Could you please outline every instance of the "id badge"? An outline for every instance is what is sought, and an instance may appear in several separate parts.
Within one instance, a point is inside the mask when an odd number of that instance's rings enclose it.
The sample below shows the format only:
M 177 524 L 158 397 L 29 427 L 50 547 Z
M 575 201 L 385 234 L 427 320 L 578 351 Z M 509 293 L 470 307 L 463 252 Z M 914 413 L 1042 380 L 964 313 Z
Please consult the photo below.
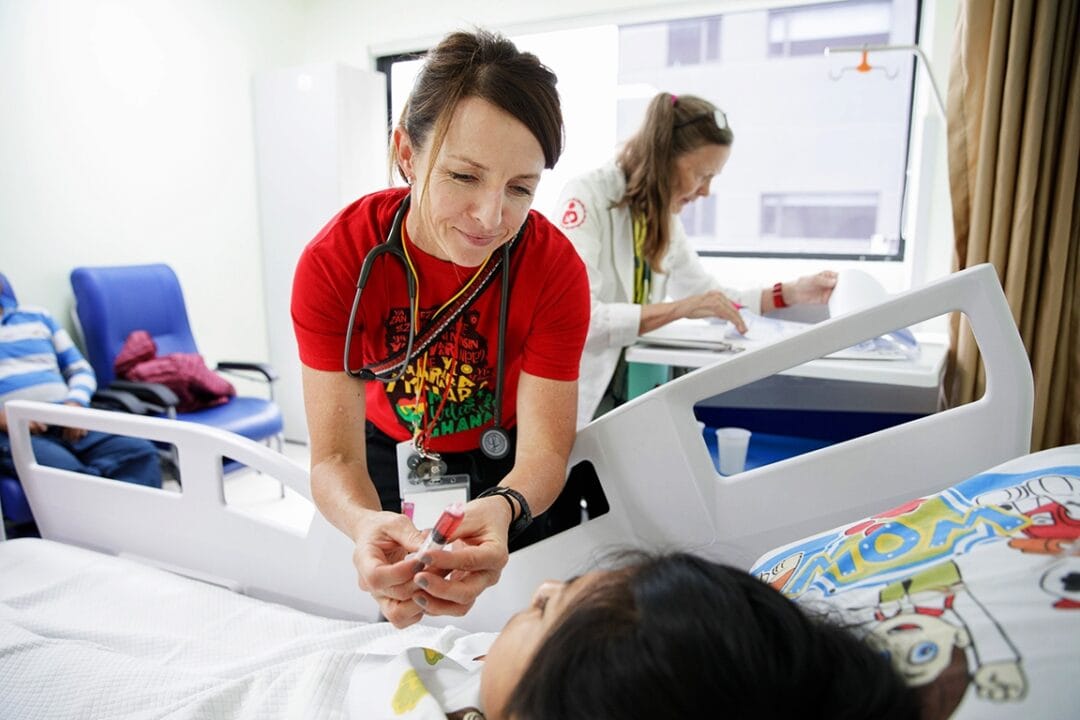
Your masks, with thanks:
M 454 474 L 447 473 L 446 464 L 435 454 L 419 453 L 412 439 L 396 444 L 399 491 L 403 500 L 414 503 L 413 524 L 420 529 L 432 527 L 444 509 L 455 502 L 468 502 L 470 476 L 464 473 Z

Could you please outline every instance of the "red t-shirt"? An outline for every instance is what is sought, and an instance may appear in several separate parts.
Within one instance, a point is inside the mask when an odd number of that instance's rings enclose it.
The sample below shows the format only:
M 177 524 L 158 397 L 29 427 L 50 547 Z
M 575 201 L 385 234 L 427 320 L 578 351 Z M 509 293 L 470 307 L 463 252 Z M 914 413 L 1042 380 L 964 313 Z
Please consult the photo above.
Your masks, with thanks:
M 427 446 L 436 451 L 463 451 L 478 448 L 480 432 L 493 425 L 501 277 L 497 273 L 488 287 L 428 351 L 410 364 L 400 382 L 366 382 L 366 417 L 385 433 L 401 441 L 411 437 L 414 420 L 422 416 L 426 427 L 442 404 Z M 530 210 L 526 231 L 512 252 L 505 350 L 502 426 L 515 426 L 517 384 L 521 372 L 556 380 L 576 380 L 589 322 L 589 289 L 585 267 L 566 237 L 539 213 Z M 408 189 L 396 188 L 367 195 L 344 209 L 309 244 L 301 255 L 294 278 L 291 312 L 301 360 L 308 368 L 343 373 L 345 331 L 361 265 L 368 252 L 386 239 L 396 211 Z M 350 349 L 350 366 L 356 368 L 385 360 L 392 351 L 405 347 L 409 312 L 405 265 L 394 255 L 385 254 L 376 261 L 364 289 Z M 466 285 L 475 271 L 433 257 L 405 239 L 419 278 L 420 330 L 434 311 Z

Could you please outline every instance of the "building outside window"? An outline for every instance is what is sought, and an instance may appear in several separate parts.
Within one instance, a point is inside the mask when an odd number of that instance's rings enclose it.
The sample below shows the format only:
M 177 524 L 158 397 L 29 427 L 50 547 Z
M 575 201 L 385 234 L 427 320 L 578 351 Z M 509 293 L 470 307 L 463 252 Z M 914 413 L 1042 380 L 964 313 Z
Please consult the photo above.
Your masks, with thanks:
M 897 54 L 886 57 L 882 68 L 865 74 L 843 69 L 858 64 L 858 54 L 824 56 L 825 47 L 915 43 L 916 0 L 855 0 L 847 2 L 729 13 L 715 17 L 621 26 L 619 30 L 619 86 L 641 90 L 622 93 L 617 110 L 620 142 L 638 126 L 649 99 L 659 90 L 699 95 L 714 102 L 726 112 L 735 135 L 731 158 L 712 186 L 711 203 L 694 202 L 683 211 L 683 222 L 698 251 L 705 255 L 902 260 L 904 249 L 901 233 L 913 84 L 913 58 Z M 717 43 L 708 44 L 706 28 L 716 28 Z M 704 47 L 717 53 L 706 60 Z

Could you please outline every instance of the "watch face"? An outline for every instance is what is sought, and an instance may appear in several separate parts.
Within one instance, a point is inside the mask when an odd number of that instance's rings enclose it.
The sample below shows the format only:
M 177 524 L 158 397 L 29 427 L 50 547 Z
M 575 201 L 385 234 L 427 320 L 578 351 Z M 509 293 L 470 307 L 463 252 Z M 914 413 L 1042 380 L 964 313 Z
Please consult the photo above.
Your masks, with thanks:
M 480 440 L 480 446 L 483 453 L 488 457 L 495 460 L 504 458 L 508 453 L 510 445 L 508 433 L 500 428 L 490 428 L 482 433 Z

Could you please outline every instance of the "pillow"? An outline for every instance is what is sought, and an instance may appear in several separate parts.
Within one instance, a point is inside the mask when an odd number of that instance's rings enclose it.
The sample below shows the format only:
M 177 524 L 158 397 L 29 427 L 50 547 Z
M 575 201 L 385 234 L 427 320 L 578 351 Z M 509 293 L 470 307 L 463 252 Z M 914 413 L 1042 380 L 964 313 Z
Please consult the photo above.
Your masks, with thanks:
M 759 559 L 750 571 L 808 609 L 849 626 L 888 656 L 910 685 L 919 688 L 926 716 L 964 718 L 1071 717 L 1080 705 L 1080 456 L 1080 445 L 1028 457 L 1045 459 L 1038 467 L 982 473 L 933 496 L 920 498 L 890 511 L 792 543 Z

